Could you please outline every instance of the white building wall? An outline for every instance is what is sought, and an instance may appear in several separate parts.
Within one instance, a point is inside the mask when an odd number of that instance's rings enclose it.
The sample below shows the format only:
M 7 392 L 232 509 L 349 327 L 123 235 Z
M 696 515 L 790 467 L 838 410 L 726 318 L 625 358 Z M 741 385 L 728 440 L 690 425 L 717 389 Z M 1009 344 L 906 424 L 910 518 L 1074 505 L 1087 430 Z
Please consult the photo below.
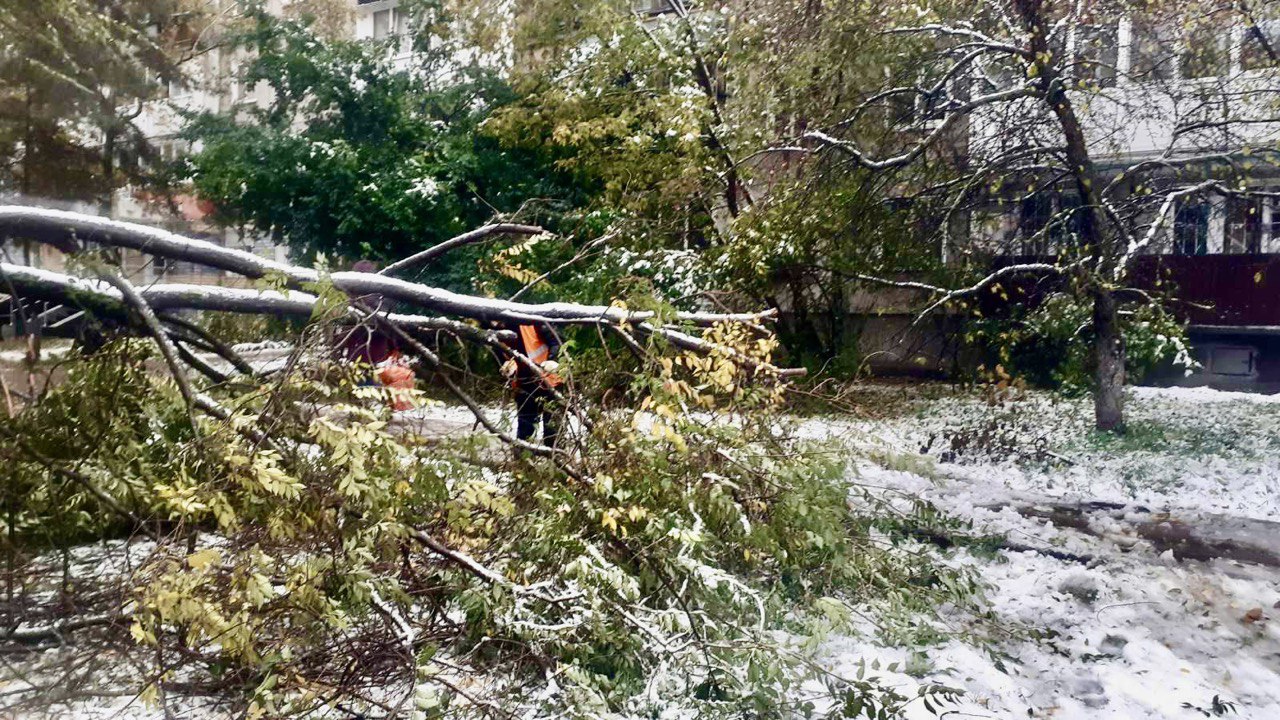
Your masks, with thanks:
M 1116 172 L 1144 160 L 1183 157 L 1236 150 L 1245 147 L 1280 147 L 1280 122 L 1258 122 L 1279 116 L 1280 79 L 1275 69 L 1245 70 L 1242 54 L 1246 36 L 1243 26 L 1222 27 L 1227 37 L 1227 64 L 1216 77 L 1184 79 L 1179 54 L 1173 46 L 1168 79 L 1153 82 L 1134 78 L 1135 28 L 1128 18 L 1117 24 L 1116 77 L 1111 86 L 1070 92 L 1082 124 L 1095 161 L 1102 169 Z M 985 108 L 974 113 L 969 126 L 971 155 L 978 161 L 1006 152 L 1000 116 L 1011 112 L 1007 106 Z M 1226 240 L 1228 217 L 1227 199 L 1219 197 L 1205 201 L 1208 207 L 1207 252 L 1218 253 L 1231 251 Z M 1035 142 L 1049 147 L 1062 143 L 1058 124 L 1039 99 L 1026 99 L 1014 114 L 1044 118 L 1029 131 L 1040 133 Z M 1016 212 L 1003 214 L 1001 221 L 986 216 L 974 224 L 974 230 L 994 247 L 1009 243 L 1018 233 Z M 1265 200 L 1260 209 L 1261 252 L 1280 252 L 1280 218 L 1280 199 Z M 1173 252 L 1176 207 L 1171 209 L 1163 224 L 1163 232 L 1149 252 Z M 1199 121 L 1232 121 L 1230 138 L 1213 129 L 1177 135 L 1177 129 Z M 1280 190 L 1280 177 L 1253 180 L 1254 187 Z M 1065 53 L 1075 58 L 1075 33 L 1067 38 Z

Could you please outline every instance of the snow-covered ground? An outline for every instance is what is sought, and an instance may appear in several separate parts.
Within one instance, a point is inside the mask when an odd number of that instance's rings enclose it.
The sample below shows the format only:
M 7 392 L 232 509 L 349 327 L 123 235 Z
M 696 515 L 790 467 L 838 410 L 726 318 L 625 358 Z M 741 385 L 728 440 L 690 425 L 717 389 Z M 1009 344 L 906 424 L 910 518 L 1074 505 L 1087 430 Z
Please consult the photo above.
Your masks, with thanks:
M 873 632 L 832 638 L 824 648 L 831 670 L 852 678 L 862 662 L 910 668 L 912 674 L 877 672 L 911 696 L 920 685 L 935 683 L 965 690 L 965 700 L 949 709 L 951 718 L 1049 718 L 1069 720 L 1196 718 L 1221 712 L 1226 716 L 1262 720 L 1280 718 L 1280 567 L 1219 557 L 1202 561 L 1183 557 L 1196 550 L 1218 555 L 1220 541 L 1238 550 L 1273 549 L 1280 561 L 1280 495 L 1280 397 L 1202 389 L 1130 389 L 1128 436 L 1119 439 L 1093 433 L 1090 402 L 1037 393 L 992 406 L 979 396 L 882 385 L 868 388 L 872 407 L 901 409 L 870 418 L 830 417 L 783 420 L 800 436 L 846 444 L 852 451 L 851 481 L 889 496 L 925 498 L 953 516 L 972 522 L 974 533 L 1002 535 L 1017 549 L 984 555 L 958 550 L 951 561 L 974 568 L 986 585 L 986 602 L 996 626 L 1010 633 L 992 642 L 967 639 L 964 616 L 955 616 L 950 640 L 929 647 L 903 647 L 879 642 Z M 406 414 L 406 419 L 473 424 L 465 410 L 432 405 Z M 1150 539 L 1167 528 L 1185 528 L 1204 545 L 1171 549 Z M 935 717 L 917 702 L 908 717 Z M 505 409 L 488 408 L 497 419 Z
M 785 417 L 780 421 L 802 436 L 845 444 L 851 450 L 850 482 L 902 503 L 919 496 L 972 525 L 974 533 L 1003 536 L 1006 546 L 994 553 L 955 549 L 948 561 L 972 568 L 983 581 L 989 617 L 976 624 L 972 613 L 941 609 L 942 632 L 930 646 L 905 646 L 881 639 L 872 629 L 831 636 L 821 648 L 829 669 L 852 678 L 861 664 L 879 660 L 875 675 L 910 696 L 927 683 L 964 690 L 960 704 L 946 707 L 946 718 L 1051 718 L 1058 720 L 1229 717 L 1263 720 L 1280 719 L 1280 523 L 1274 523 L 1280 503 L 1280 397 L 1181 389 L 1133 388 L 1128 409 L 1131 433 L 1120 439 L 1091 432 L 1088 400 L 1062 400 L 1042 393 L 990 406 L 981 397 L 925 388 L 877 386 L 866 389 L 863 405 L 876 416 Z M 411 429 L 450 435 L 473 430 L 474 420 L 465 409 L 432 403 L 401 415 L 397 422 Z M 83 707 L 81 717 L 153 717 L 155 712 L 124 696 Z M 914 703 L 907 718 L 934 718 L 921 703 Z M 508 425 L 510 407 L 489 407 L 493 417 Z M 1171 537 L 1198 541 L 1187 544 L 1164 541 Z
M 1206 388 L 1130 388 L 1127 408 L 1129 433 L 1120 439 L 1092 431 L 1092 407 L 1087 399 L 1061 399 L 1045 393 L 1032 393 L 1019 400 L 991 406 L 977 396 L 949 393 L 928 400 L 909 388 L 894 386 L 875 390 L 880 405 L 906 407 L 905 413 L 859 421 L 807 421 L 798 430 L 809 437 L 851 438 L 864 450 L 923 455 L 940 462 L 949 477 L 995 493 L 1028 492 L 1065 500 L 1100 501 L 1142 505 L 1155 510 L 1190 510 L 1266 520 L 1280 515 L 1280 396 L 1217 391 Z
M 913 668 L 913 676 L 879 672 L 911 694 L 927 681 L 965 689 L 966 698 L 950 717 L 1079 719 L 1193 718 L 1218 715 L 1265 720 L 1280 715 L 1280 568 L 1221 558 L 1191 561 L 1185 547 L 1164 548 L 1149 538 L 1170 527 L 1244 548 L 1280 551 L 1280 524 L 1273 524 L 1280 501 L 1280 398 L 1200 389 L 1133 388 L 1129 406 L 1131 435 L 1119 440 L 1091 432 L 1088 401 L 1067 401 L 1039 395 L 995 408 L 972 396 L 945 396 L 923 401 L 912 391 L 881 388 L 884 402 L 911 406 L 899 416 L 872 420 L 812 419 L 800 423 L 801 434 L 838 439 L 856 446 L 867 460 L 857 463 L 854 482 L 924 497 L 955 516 L 972 521 L 975 531 L 1003 534 L 1017 550 L 1001 549 L 993 559 L 959 551 L 953 560 L 975 568 L 987 585 L 987 601 L 997 623 L 1024 630 L 991 643 L 953 639 L 924 649 L 885 646 L 870 635 L 832 639 L 826 649 L 833 669 L 849 673 L 862 660 Z M 932 717 L 918 704 L 911 717 Z

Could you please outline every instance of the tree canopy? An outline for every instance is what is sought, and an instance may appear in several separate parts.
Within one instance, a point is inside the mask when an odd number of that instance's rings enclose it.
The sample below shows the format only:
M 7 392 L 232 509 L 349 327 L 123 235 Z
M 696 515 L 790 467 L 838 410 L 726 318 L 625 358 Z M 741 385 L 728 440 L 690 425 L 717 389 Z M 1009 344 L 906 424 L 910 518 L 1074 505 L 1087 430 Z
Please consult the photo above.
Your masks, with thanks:
M 235 40 L 252 58 L 241 71 L 240 82 L 250 86 L 261 83 L 269 87 L 273 99 L 264 107 L 242 106 L 229 113 L 192 116 L 183 134 L 200 148 L 177 169 L 201 196 L 214 202 L 222 222 L 247 226 L 287 244 L 301 256 L 321 252 L 356 258 L 395 259 L 435 244 L 496 216 L 544 222 L 554 229 L 573 221 L 565 215 L 581 205 L 589 189 L 574 173 L 557 168 L 543 149 L 505 147 L 481 130 L 493 111 L 516 98 L 507 83 L 493 70 L 476 65 L 442 68 L 429 59 L 441 51 L 423 47 L 426 58 L 411 64 L 396 63 L 390 43 L 372 44 L 322 36 L 306 18 L 284 19 L 259 12 L 252 28 Z M 463 250 L 448 261 L 474 265 L 476 255 Z M 468 270 L 461 269 L 454 283 L 464 283 Z M 438 276 L 448 277 L 448 268 L 435 268 Z

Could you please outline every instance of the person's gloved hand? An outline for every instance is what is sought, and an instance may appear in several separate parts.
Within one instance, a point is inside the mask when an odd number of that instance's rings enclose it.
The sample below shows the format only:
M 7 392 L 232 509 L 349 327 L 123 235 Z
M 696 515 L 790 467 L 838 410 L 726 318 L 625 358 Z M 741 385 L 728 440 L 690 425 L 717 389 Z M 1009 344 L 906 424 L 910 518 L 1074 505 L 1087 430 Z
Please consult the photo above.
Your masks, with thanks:
M 500 371 L 503 376 L 509 379 L 514 377 L 517 372 L 517 361 L 513 358 L 508 360 L 501 366 Z
M 551 373 L 555 373 L 559 368 L 558 362 L 554 360 L 549 360 L 542 362 L 540 367 L 544 372 Z

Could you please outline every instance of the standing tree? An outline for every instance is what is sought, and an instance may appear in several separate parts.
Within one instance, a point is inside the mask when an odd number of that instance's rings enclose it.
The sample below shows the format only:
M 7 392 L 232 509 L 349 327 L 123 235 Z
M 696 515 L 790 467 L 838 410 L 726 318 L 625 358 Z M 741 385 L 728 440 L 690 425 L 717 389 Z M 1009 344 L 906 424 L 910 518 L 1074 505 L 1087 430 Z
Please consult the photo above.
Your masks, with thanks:
M 621 241 L 645 263 L 684 254 L 695 259 L 698 269 L 757 302 L 789 307 L 779 324 L 779 334 L 793 356 L 827 360 L 845 347 L 847 315 L 841 306 L 853 277 L 869 263 L 861 233 L 886 230 L 883 180 L 864 173 L 833 183 L 818 183 L 801 174 L 793 155 L 758 152 L 809 129 L 840 123 L 863 101 L 886 68 L 910 61 L 879 33 L 889 15 L 863 0 L 733 0 L 726 2 L 595 3 L 588 8 L 568 0 L 537 0 L 515 16 L 515 84 L 524 99 L 500 110 L 487 127 L 509 145 L 553 148 L 561 164 L 589 177 L 601 188 L 594 203 L 625 229 Z M 879 129 L 884 136 L 890 128 L 876 119 Z
M 113 192 L 123 184 L 141 177 L 144 164 L 154 153 L 138 121 L 148 103 L 163 98 L 169 86 L 182 83 L 181 64 L 207 49 L 212 36 L 203 31 L 214 21 L 201 0 L 54 1 L 34 3 L 21 0 L 0 1 L 0 33 L 6 41 L 0 46 L 0 191 L 60 200 L 93 201 L 109 212 Z
M 920 20 L 886 30 L 916 59 L 907 75 L 890 73 L 889 85 L 863 103 L 849 121 L 801 135 L 813 152 L 838 156 L 839 164 L 894 177 L 896 194 L 929 199 L 946 209 L 928 225 L 954 269 L 977 279 L 950 287 L 907 283 L 932 295 L 927 311 L 975 304 L 992 295 L 1007 295 L 1018 280 L 1040 276 L 1047 293 L 1091 308 L 1080 334 L 1091 336 L 1096 425 L 1101 430 L 1122 431 L 1126 353 L 1125 336 L 1133 309 L 1150 314 L 1157 301 L 1131 281 L 1133 259 L 1144 252 L 1170 252 L 1175 213 L 1187 200 L 1207 196 L 1254 199 L 1269 194 L 1257 187 L 1258 168 L 1275 160 L 1277 118 L 1273 99 L 1280 86 L 1268 40 L 1275 25 L 1257 20 L 1262 8 L 1215 2 L 1179 3 L 1175 9 L 1135 0 L 987 0 L 977 5 L 937 6 L 921 13 Z M 898 144 L 886 151 L 858 136 L 856 118 L 877 113 L 901 118 Z M 943 181 L 930 182 L 942 149 L 951 149 L 958 158 Z M 1248 29 L 1239 35 L 1222 30 L 1233 26 Z M 878 280 L 903 285 L 889 278 L 884 267 Z
M 509 87 L 493 69 L 456 58 L 454 44 L 439 41 L 451 24 L 438 8 L 414 4 L 415 53 L 408 63 L 395 60 L 407 38 L 396 36 L 373 43 L 325 36 L 309 17 L 278 17 L 261 11 L 236 42 L 252 59 L 241 69 L 242 84 L 264 84 L 272 90 L 272 102 L 260 107 L 241 105 L 227 112 L 191 115 L 183 134 L 201 149 L 181 163 L 180 172 L 200 196 L 214 202 L 221 222 L 249 226 L 287 244 L 299 255 L 320 252 L 394 260 L 441 242 L 495 216 L 520 215 L 551 223 L 581 202 L 582 189 L 571 174 L 555 170 L 540 149 L 505 149 L 478 130 L 493 109 L 514 99 Z M 479 254 L 464 247 L 433 268 L 433 277 L 468 290 Z M 530 209 L 529 200 L 549 200 Z

